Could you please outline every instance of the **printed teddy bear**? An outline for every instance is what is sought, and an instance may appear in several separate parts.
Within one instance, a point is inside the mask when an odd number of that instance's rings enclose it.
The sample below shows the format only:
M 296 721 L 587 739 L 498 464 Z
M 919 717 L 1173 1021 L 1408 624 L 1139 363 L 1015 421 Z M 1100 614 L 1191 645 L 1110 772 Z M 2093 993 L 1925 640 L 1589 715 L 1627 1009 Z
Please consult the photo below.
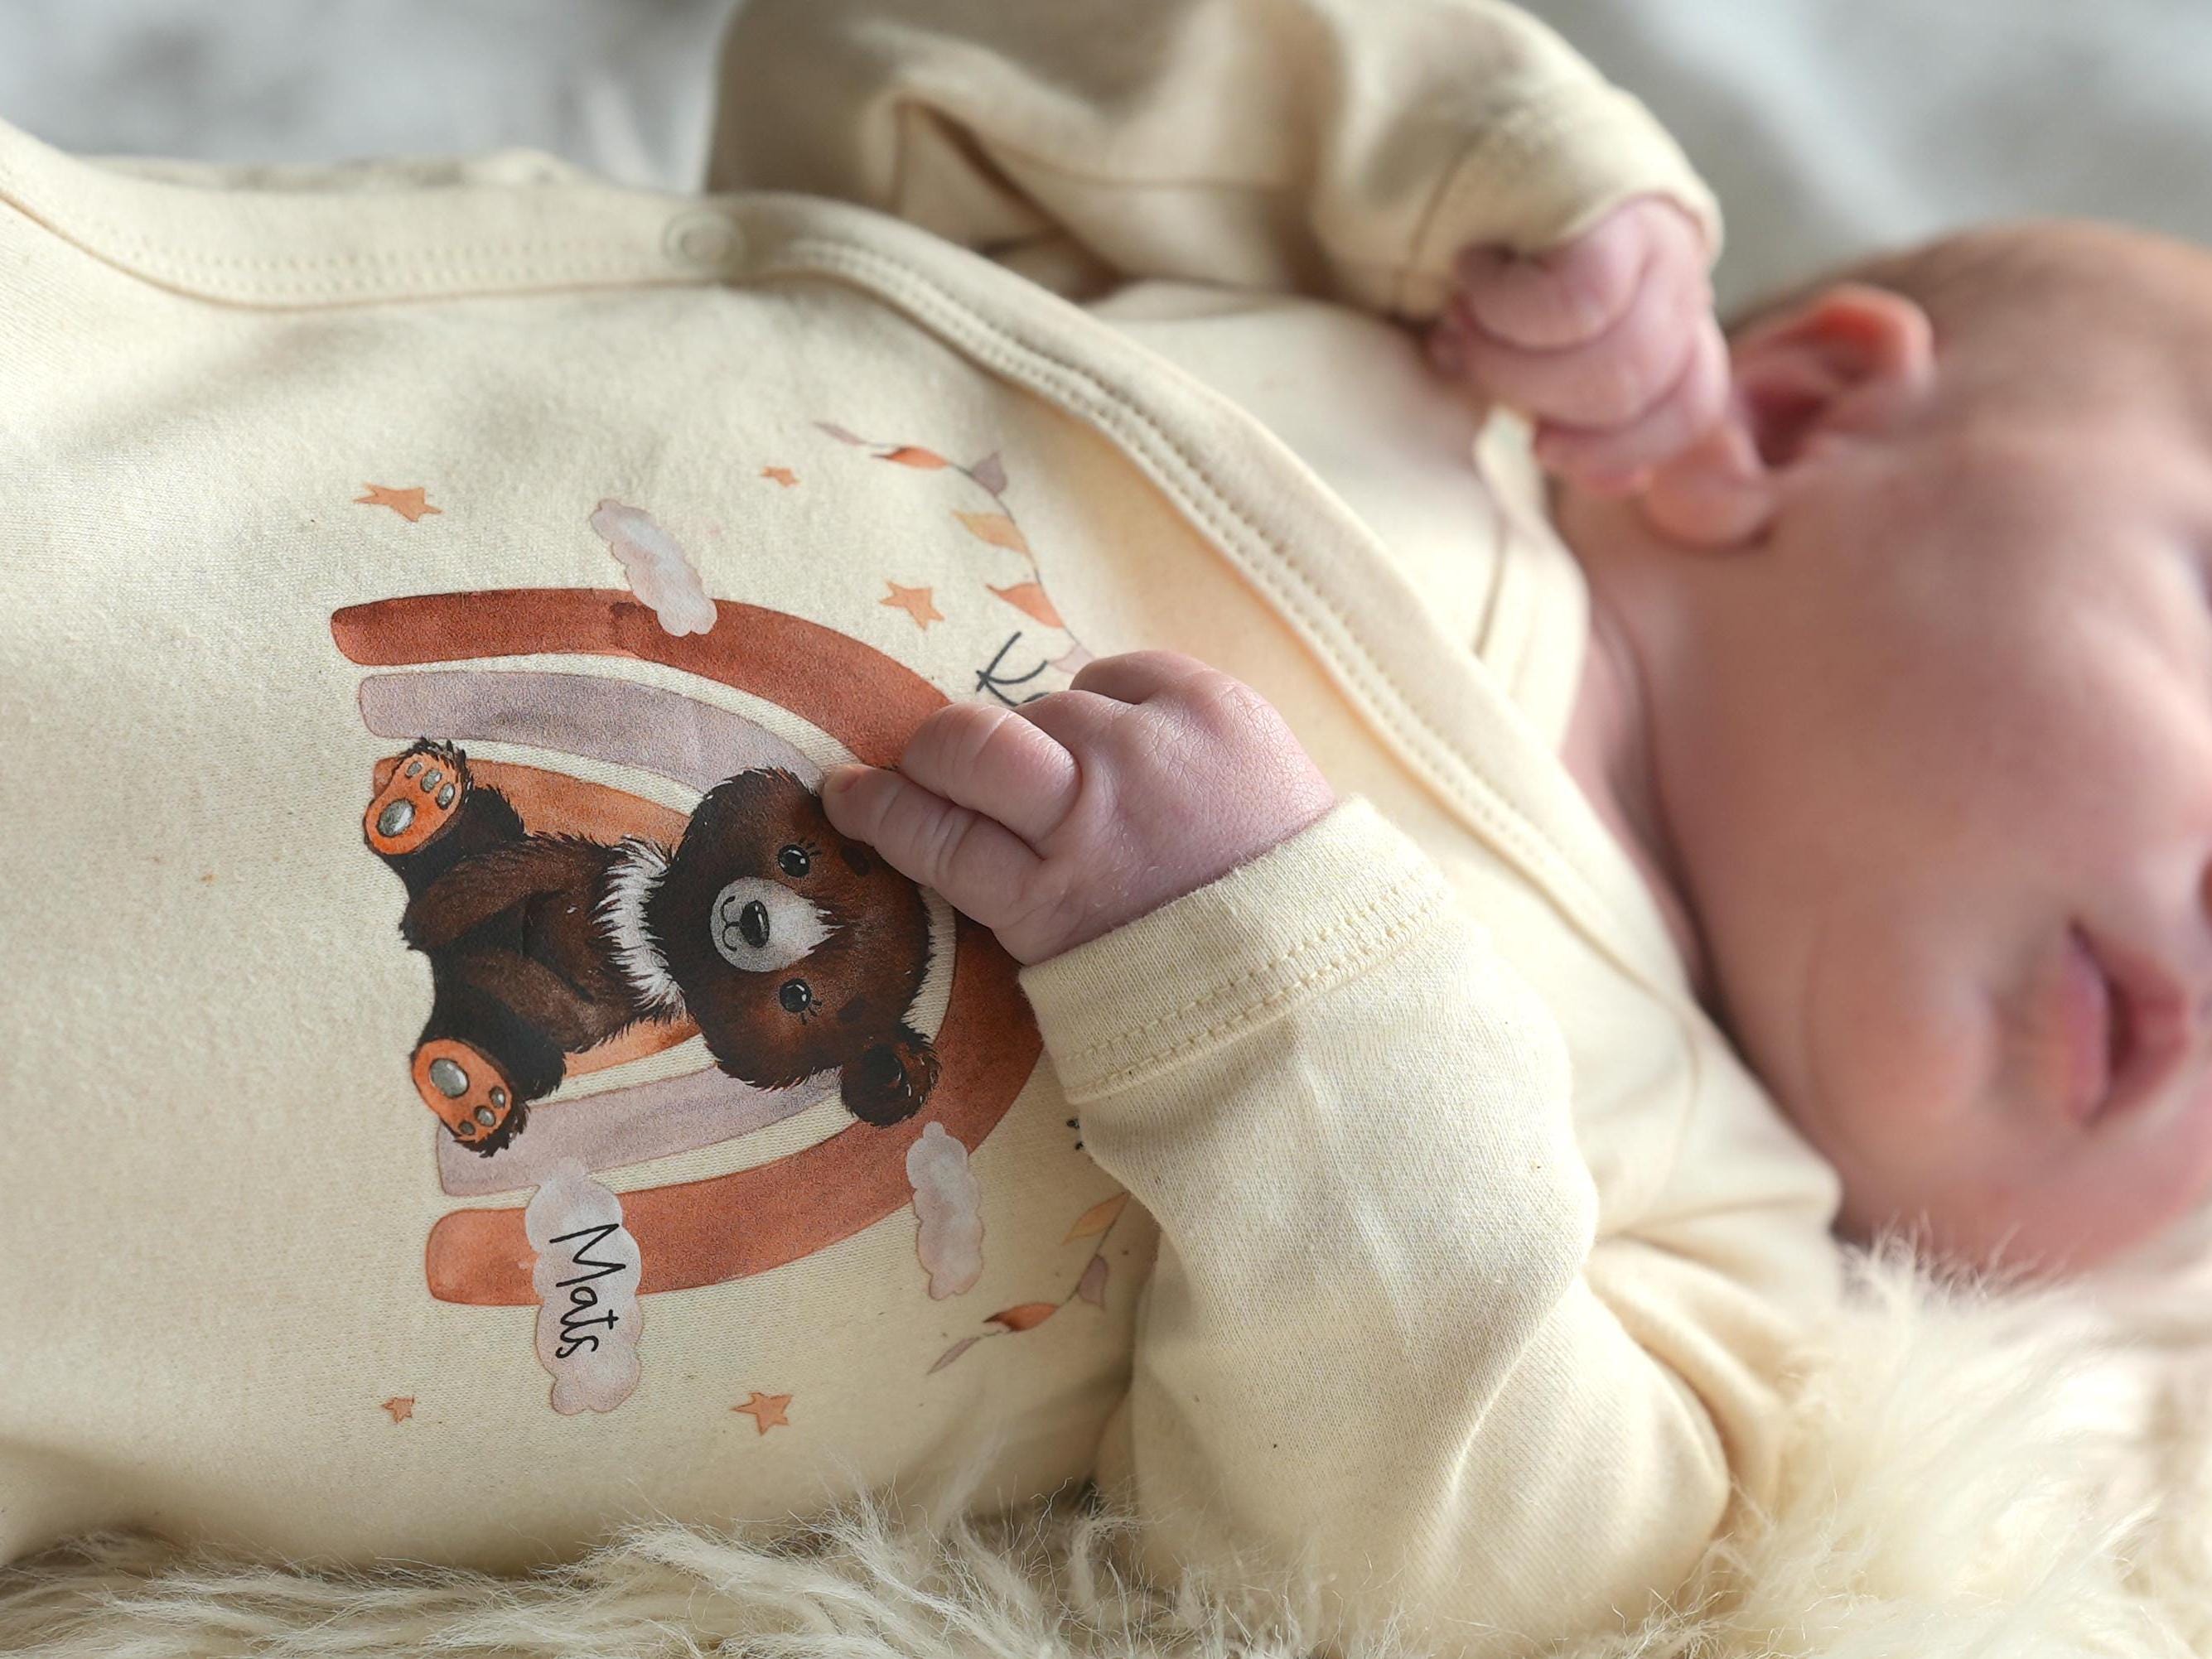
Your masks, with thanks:
M 907 1022 L 930 959 L 928 912 L 915 885 L 830 826 L 816 796 L 787 770 L 765 768 L 733 775 L 702 797 L 674 848 L 637 837 L 615 843 L 529 830 L 501 791 L 475 781 L 460 748 L 425 739 L 400 755 L 365 815 L 367 842 L 406 885 L 402 936 L 432 964 L 434 1003 L 411 1067 L 418 1092 L 461 1144 L 489 1156 L 521 1133 L 529 1105 L 562 1081 L 567 1060 L 641 1022 L 694 1021 L 722 1071 L 748 1085 L 775 1089 L 835 1069 L 845 1107 L 870 1124 L 895 1124 L 921 1109 L 939 1069 L 932 1043 Z

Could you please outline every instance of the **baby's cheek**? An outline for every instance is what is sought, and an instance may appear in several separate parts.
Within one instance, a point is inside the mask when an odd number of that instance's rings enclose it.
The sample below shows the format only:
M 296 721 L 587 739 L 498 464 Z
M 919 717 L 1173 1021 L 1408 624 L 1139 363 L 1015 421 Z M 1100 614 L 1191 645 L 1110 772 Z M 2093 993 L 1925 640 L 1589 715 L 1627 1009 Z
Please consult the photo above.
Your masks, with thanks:
M 1851 1177 L 1896 1187 L 1901 1197 L 1943 1168 L 1970 1162 L 1984 1150 L 1990 1085 L 1999 1060 L 1992 1005 L 1977 975 L 1963 969 L 1941 931 L 1886 906 L 1838 904 L 1816 933 L 1799 1008 L 1783 1012 L 1783 1028 L 1802 1033 L 1796 1054 L 1780 1056 L 1785 1108 Z

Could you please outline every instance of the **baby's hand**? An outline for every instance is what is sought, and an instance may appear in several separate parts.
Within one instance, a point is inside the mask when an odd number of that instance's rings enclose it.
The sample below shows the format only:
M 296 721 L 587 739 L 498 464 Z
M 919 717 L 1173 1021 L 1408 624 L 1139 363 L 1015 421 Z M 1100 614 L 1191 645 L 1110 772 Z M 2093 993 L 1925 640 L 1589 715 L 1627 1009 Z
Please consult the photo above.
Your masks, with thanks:
M 1431 356 L 1446 372 L 1468 376 L 1490 397 L 1535 417 L 1537 459 L 1547 468 L 1595 493 L 1613 494 L 1636 489 L 1649 470 L 1674 457 L 1710 430 L 1723 412 L 1729 389 L 1729 352 L 1714 313 L 1701 232 L 1687 212 L 1661 197 L 1632 198 L 1575 240 L 1534 258 L 1520 258 L 1490 247 L 1469 247 L 1458 257 L 1460 286 L 1429 335 Z
M 913 733 L 896 771 L 851 764 L 831 771 L 822 789 L 826 814 L 841 833 L 873 846 L 892 866 L 993 930 L 1006 950 L 1025 964 L 1055 956 L 1203 885 L 1304 829 L 1333 805 L 1333 792 L 1272 706 L 1240 682 L 1175 652 L 1146 651 L 1097 659 L 1083 667 L 1068 689 L 1011 708 L 978 703 L 951 704 L 927 717 Z

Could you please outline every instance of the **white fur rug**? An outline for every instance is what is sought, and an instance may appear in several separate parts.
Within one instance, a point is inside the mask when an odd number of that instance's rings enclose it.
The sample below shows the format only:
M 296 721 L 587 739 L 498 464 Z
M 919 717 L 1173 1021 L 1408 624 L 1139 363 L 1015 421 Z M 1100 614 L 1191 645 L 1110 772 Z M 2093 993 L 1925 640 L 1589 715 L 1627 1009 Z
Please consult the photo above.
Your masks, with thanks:
M 1815 1654 L 1838 1659 L 2180 1656 L 2212 1650 L 2212 1258 L 2189 1240 L 2169 1240 L 2157 1262 L 2094 1283 L 2008 1294 L 1918 1275 L 1895 1246 L 1856 1261 L 1851 1309 L 1806 1357 L 1794 1428 L 1793 1483 L 1772 1515 L 1710 1553 L 1678 1612 L 1617 1638 L 1551 1651 L 1576 1659 L 1729 1659 Z M 1035 1511 L 967 1522 L 874 1501 L 800 1534 L 732 1536 L 665 1527 L 635 1531 L 582 1562 L 519 1581 L 418 1569 L 339 1577 L 173 1552 L 146 1540 L 103 1537 L 0 1573 L 0 1652 L 28 1659 L 184 1659 L 245 1654 L 288 1659 L 418 1655 L 578 1659 L 744 1654 L 750 1659 L 1293 1659 L 1324 1639 L 1287 1590 L 1217 1596 L 1200 1583 L 1148 1587 L 1129 1574 L 1122 1524 L 1074 1498 Z M 1403 1653 L 1387 1631 L 1343 1644 L 1362 1659 Z

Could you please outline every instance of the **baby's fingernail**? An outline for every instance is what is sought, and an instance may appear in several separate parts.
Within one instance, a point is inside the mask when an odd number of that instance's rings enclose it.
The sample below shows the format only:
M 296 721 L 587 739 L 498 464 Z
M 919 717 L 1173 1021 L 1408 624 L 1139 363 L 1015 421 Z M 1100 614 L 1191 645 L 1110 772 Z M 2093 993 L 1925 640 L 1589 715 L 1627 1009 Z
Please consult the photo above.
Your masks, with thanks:
M 821 793 L 824 799 L 844 793 L 850 788 L 868 769 L 858 763 L 846 763 L 831 768 L 824 775 Z

